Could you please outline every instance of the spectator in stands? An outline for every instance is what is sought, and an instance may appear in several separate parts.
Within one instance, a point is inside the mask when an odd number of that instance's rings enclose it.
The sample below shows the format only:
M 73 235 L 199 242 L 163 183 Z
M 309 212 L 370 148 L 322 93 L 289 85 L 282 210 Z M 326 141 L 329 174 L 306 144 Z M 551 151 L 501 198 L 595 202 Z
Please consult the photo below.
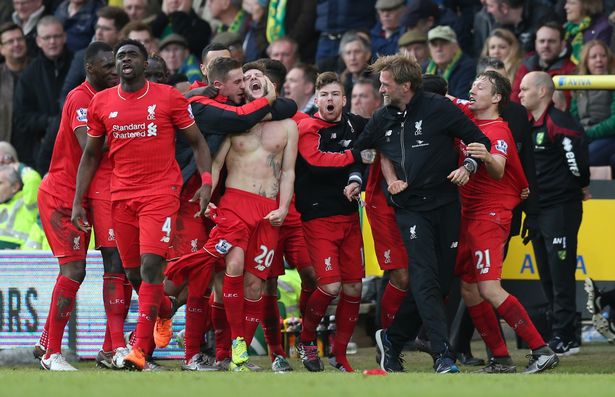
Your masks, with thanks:
M 405 10 L 405 0 L 378 0 L 375 6 L 378 16 L 378 21 L 374 27 L 370 31 L 372 46 L 372 52 L 375 57 L 385 55 L 392 55 L 398 52 L 398 40 L 406 29 L 401 24 L 401 19 Z
M 129 17 L 131 22 L 142 22 L 148 15 L 148 0 L 123 0 L 123 8 L 126 13 Z
M 145 78 L 149 81 L 162 84 L 167 84 L 169 80 L 170 74 L 169 70 L 164 59 L 160 55 L 154 54 L 150 54 L 147 60 L 148 64 L 144 72 Z
M 571 49 L 570 59 L 575 64 L 579 63 L 581 53 L 581 49 L 584 43 L 594 39 L 600 40 L 610 45 L 612 32 L 613 28 L 609 23 L 606 15 L 600 15 L 603 11 L 603 0 L 566 0 L 565 5 L 566 19 L 567 21 L 564 26 L 565 32 L 565 38 Z
M 534 0 L 485 0 L 485 7 L 494 19 L 496 23 L 496 27 L 503 27 L 512 31 L 520 42 L 522 47 L 525 52 L 532 52 L 534 49 L 534 36 L 541 24 L 548 20 L 558 20 L 553 8 L 543 2 Z
M 526 74 L 533 71 L 542 71 L 547 72 L 550 76 L 573 74 L 575 67 L 574 63 L 569 59 L 570 52 L 568 51 L 564 37 L 564 31 L 561 25 L 554 21 L 543 23 L 537 31 L 535 45 L 536 49 L 536 53 L 525 60 L 521 63 L 513 81 L 511 100 L 518 103 L 520 102 L 519 95 L 521 81 Z M 564 109 L 570 104 L 570 92 L 565 90 L 564 94 L 566 101 Z M 562 105 L 557 106 L 561 109 Z
M 205 46 L 210 42 L 211 34 L 211 28 L 209 24 L 198 16 L 192 8 L 192 0 L 163 0 L 161 13 L 160 11 L 151 23 L 151 27 L 155 37 L 157 37 L 162 40 L 168 35 L 172 33 L 179 34 L 187 40 L 189 49 L 192 54 L 198 57 Z
M 314 65 L 303 64 L 299 63 L 287 73 L 284 85 L 284 96 L 295 101 L 299 111 L 312 116 L 317 110 L 315 102 L 315 85 L 318 72 Z
M 447 7 L 437 6 L 443 2 L 431 0 L 414 0 L 410 2 L 402 23 L 407 29 L 417 29 L 426 34 L 433 28 L 437 26 L 450 26 L 454 31 L 457 36 L 458 43 L 464 52 L 472 50 L 472 43 L 470 31 L 464 31 L 464 22 L 457 14 Z
M 50 14 L 43 4 L 43 0 L 13 0 L 14 11 L 12 17 L 13 22 L 20 26 L 25 34 L 28 48 L 28 54 L 32 57 L 38 54 L 39 50 L 35 40 L 36 34 L 36 27 L 39 20 L 45 15 Z
M 371 72 L 368 67 L 371 59 L 371 44 L 368 38 L 356 31 L 348 31 L 342 37 L 339 48 L 340 55 L 345 66 L 345 68 L 340 77 L 347 95 L 352 92 L 352 88 L 354 84 L 358 79 L 371 77 Z M 347 102 L 345 108 L 347 112 L 350 108 L 350 104 L 351 103 Z
M 0 249 L 42 249 L 42 243 L 40 236 L 40 230 L 32 230 L 40 228 L 37 224 L 38 213 L 36 197 L 31 201 L 25 199 L 22 189 L 23 184 L 19 175 L 13 167 L 6 165 L 1 165 L 0 171 Z
M 149 55 L 158 51 L 158 47 L 157 42 L 153 34 L 149 25 L 143 22 L 132 21 L 125 25 L 121 32 L 121 37 L 135 40 L 141 42 L 145 47 Z
M 287 70 L 291 70 L 299 61 L 299 57 L 298 44 L 292 39 L 288 37 L 283 37 L 272 42 L 267 49 L 267 56 L 272 59 L 277 60 L 283 63 Z
M 23 186 L 22 190 L 25 201 L 30 202 L 36 202 L 38 193 L 38 190 L 41 183 L 41 177 L 38 172 L 25 164 L 20 162 L 15 148 L 9 143 L 5 141 L 0 141 L 0 166 L 10 166 L 14 168 L 20 176 Z
M 28 64 L 27 48 L 25 37 L 21 28 L 13 22 L 6 22 L 0 26 L 0 55 L 4 58 L 4 62 L 0 63 L 0 141 L 10 141 L 12 133 L 12 123 L 13 101 L 16 84 L 19 77 Z
M 55 11 L 54 15 L 63 23 L 67 38 L 67 46 L 68 50 L 74 53 L 86 47 L 90 43 L 95 32 L 96 19 L 96 12 L 102 5 L 101 0 L 64 0 Z
M 483 6 L 474 16 L 473 29 L 472 28 L 473 36 L 473 42 L 474 54 L 480 54 L 483 48 L 485 40 L 490 34 L 493 29 L 495 22 L 491 14 L 487 11 L 486 4 L 485 6 L 487 0 L 480 0 Z
M 573 93 L 570 111 L 575 118 L 579 119 L 587 136 L 591 141 L 589 145 L 589 166 L 610 166 L 615 176 L 615 90 L 578 90 Z M 605 43 L 599 40 L 591 40 L 583 46 L 578 71 L 580 75 L 615 75 L 615 59 L 614 55 Z
M 268 10 L 268 14 L 266 30 L 267 41 L 271 43 L 280 38 L 284 37 L 288 37 L 294 40 L 298 44 L 299 52 L 299 58 L 303 63 L 315 64 L 316 47 L 318 39 L 315 28 L 317 0 L 287 1 L 276 1 L 271 1 Z
M 267 10 L 268 0 L 243 0 L 243 10 L 247 12 L 251 17 L 243 44 L 245 56 L 245 62 L 251 62 L 257 60 L 266 56 L 267 48 L 268 45 L 266 36 L 267 16 Z
M 217 43 L 222 45 L 228 49 L 231 55 L 231 58 L 236 59 L 239 63 L 244 64 L 244 54 L 242 46 L 242 40 L 238 33 L 228 31 L 226 32 L 219 33 L 212 39 L 212 43 Z
M 490 34 L 485 43 L 480 57 L 487 58 L 495 58 L 501 60 L 505 65 L 508 79 L 512 82 L 522 61 L 523 55 L 518 41 L 512 32 L 506 29 L 496 28 Z
M 416 28 L 405 32 L 400 38 L 398 42 L 399 50 L 400 53 L 405 55 L 414 57 L 421 67 L 423 71 L 429 62 L 429 49 L 428 45 L 427 34 Z
M 440 75 L 447 81 L 449 94 L 455 97 L 463 99 L 467 99 L 470 88 L 475 76 L 476 66 L 476 61 L 463 53 L 458 44 L 456 35 L 452 28 L 448 26 L 437 26 L 429 31 L 428 36 L 429 47 L 431 60 L 426 69 L 426 73 Z
M 0 24 L 11 21 L 12 19 L 12 14 L 14 11 L 12 2 L 4 1 L 5 2 L 0 2 Z
M 207 3 L 212 18 L 219 20 L 220 24 L 215 33 L 230 32 L 237 33 L 243 39 L 248 28 L 249 16 L 242 8 L 242 0 L 209 0 Z
M 381 107 L 383 102 L 381 94 L 379 92 L 379 84 L 374 79 L 366 78 L 361 78 L 353 85 L 351 96 L 351 105 L 350 112 L 365 118 L 370 119 L 375 111 Z
M 188 43 L 185 38 L 178 34 L 172 33 L 160 42 L 160 55 L 165 61 L 171 75 L 178 73 L 186 76 L 190 82 L 201 80 L 201 74 L 198 60 L 194 55 L 189 52 Z
M 44 16 L 38 23 L 36 40 L 41 52 L 24 71 L 18 81 L 15 93 L 13 116 L 13 132 L 12 141 L 21 159 L 27 164 L 35 167 L 39 173 L 45 174 L 48 168 L 55 137 L 59 123 L 59 118 L 61 109 L 58 99 L 72 59 L 72 54 L 65 49 L 66 36 L 61 22 L 53 16 Z
M 121 37 L 121 32 L 124 27 L 129 21 L 129 18 L 122 8 L 108 6 L 98 9 L 97 14 L 98 18 L 96 23 L 94 40 L 104 42 L 113 47 L 118 43 Z M 67 76 L 61 91 L 61 102 L 63 102 L 67 94 L 85 80 L 85 48 L 75 53 Z
M 338 65 L 339 48 L 342 37 L 346 31 L 357 30 L 369 31 L 376 23 L 374 9 L 376 0 L 318 0 L 316 10 L 316 29 L 320 34 L 316 55 L 316 61 L 318 68 L 321 72 L 328 71 L 337 71 Z
M 223 57 L 230 58 L 231 54 L 227 47 L 219 43 L 211 43 L 203 49 L 201 55 L 201 60 L 200 69 L 202 76 L 202 80 L 193 82 L 189 88 L 192 89 L 208 86 L 207 73 L 207 69 L 210 63 L 215 59 L 219 57 Z

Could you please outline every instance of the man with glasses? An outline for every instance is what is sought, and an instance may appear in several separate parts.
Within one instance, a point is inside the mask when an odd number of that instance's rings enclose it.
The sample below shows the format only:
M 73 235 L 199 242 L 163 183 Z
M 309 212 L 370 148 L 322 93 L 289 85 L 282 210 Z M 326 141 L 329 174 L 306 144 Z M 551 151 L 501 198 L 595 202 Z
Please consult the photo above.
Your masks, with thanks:
M 16 85 L 13 114 L 13 131 L 12 142 L 23 162 L 29 165 L 34 165 L 38 172 L 43 174 L 47 171 L 56 134 L 59 123 L 60 107 L 58 99 L 60 95 L 60 90 L 66 76 L 73 56 L 65 49 L 66 36 L 61 22 L 55 16 L 45 16 L 38 22 L 36 42 L 41 52 L 24 71 Z
M 17 80 L 27 65 L 27 50 L 25 37 L 21 28 L 13 22 L 8 22 L 0 26 L 0 53 L 6 62 L 0 63 L 0 141 L 10 141 L 12 129 L 11 122 L 12 118 L 14 90 Z

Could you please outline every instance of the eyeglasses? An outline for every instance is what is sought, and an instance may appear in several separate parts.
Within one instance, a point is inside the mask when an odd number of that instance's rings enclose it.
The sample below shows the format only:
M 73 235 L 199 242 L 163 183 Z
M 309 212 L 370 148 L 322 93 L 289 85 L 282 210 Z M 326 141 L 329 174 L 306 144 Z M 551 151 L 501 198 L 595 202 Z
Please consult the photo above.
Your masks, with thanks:
M 39 38 L 45 42 L 48 42 L 52 40 L 60 40 L 64 38 L 64 33 L 60 34 L 43 36 L 38 36 Z
M 6 44 L 12 45 L 25 42 L 25 37 L 21 36 L 23 37 L 18 37 L 7 40 L 1 43 L 0 44 L 1 45 L 8 45 Z

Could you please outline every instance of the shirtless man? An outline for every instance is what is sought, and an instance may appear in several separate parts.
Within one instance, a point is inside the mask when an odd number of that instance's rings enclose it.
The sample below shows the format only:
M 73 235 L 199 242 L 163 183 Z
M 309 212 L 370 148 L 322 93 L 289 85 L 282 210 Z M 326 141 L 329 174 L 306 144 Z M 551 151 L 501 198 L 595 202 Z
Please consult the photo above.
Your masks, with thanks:
M 224 194 L 218 207 L 211 205 L 207 213 L 216 223 L 203 250 L 179 259 L 202 261 L 205 253 L 205 261 L 201 265 L 203 269 L 198 280 L 190 279 L 189 288 L 200 288 L 204 291 L 208 284 L 215 263 L 225 257 L 226 268 L 223 286 L 223 297 L 225 309 L 231 331 L 232 345 L 232 362 L 229 368 L 234 371 L 246 371 L 248 359 L 247 346 L 251 340 L 261 315 L 261 293 L 272 262 L 277 241 L 277 233 L 287 214 L 293 192 L 295 162 L 298 136 L 296 124 L 291 119 L 260 123 L 246 132 L 227 137 L 216 155 L 212 171 L 214 186 L 218 181 L 221 168 L 225 164 L 227 171 Z M 264 96 L 274 88 L 259 65 L 248 64 L 243 67 L 248 99 L 253 100 Z M 166 275 L 172 280 L 176 275 L 171 272 Z

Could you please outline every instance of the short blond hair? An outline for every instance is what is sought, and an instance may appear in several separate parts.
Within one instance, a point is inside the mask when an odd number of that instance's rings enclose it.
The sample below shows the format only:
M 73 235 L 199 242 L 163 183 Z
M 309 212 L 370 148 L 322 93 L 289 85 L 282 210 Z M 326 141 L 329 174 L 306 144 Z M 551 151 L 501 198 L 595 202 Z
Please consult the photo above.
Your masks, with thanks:
M 384 56 L 378 58 L 369 68 L 372 72 L 377 73 L 384 71 L 389 71 L 392 73 L 395 83 L 400 84 L 410 82 L 413 90 L 419 90 L 422 86 L 422 73 L 420 65 L 415 60 L 400 54 Z

